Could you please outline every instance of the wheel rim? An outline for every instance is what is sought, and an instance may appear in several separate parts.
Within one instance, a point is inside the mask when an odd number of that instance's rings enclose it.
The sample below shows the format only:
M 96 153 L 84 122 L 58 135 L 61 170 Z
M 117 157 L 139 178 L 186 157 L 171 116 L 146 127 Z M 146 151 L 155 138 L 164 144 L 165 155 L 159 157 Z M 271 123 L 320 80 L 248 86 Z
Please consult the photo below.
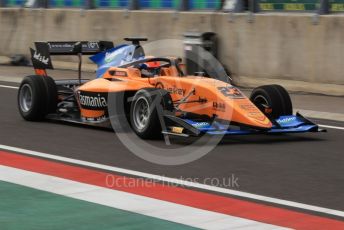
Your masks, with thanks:
M 21 87 L 19 98 L 19 101 L 20 107 L 23 112 L 28 112 L 32 107 L 32 90 L 30 86 L 31 85 L 25 84 Z
M 271 107 L 269 102 L 268 101 L 265 97 L 261 95 L 257 95 L 254 99 L 253 101 L 255 105 L 261 108 L 264 108 Z
M 135 102 L 133 113 L 133 118 L 134 124 L 137 130 L 140 131 L 144 130 L 146 127 L 148 123 L 150 115 L 150 109 L 148 100 L 144 97 L 139 97 Z

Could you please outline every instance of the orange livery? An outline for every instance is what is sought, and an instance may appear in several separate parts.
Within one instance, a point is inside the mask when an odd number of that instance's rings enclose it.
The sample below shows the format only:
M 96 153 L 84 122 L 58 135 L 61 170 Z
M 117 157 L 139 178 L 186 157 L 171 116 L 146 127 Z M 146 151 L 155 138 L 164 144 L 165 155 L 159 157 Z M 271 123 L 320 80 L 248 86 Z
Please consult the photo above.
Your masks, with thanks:
M 37 75 L 26 76 L 21 84 L 18 96 L 18 109 L 25 120 L 33 120 L 50 119 L 106 127 L 111 127 L 109 120 L 115 117 L 124 117 L 120 125 L 127 125 L 139 136 L 144 139 L 158 137 L 162 135 L 195 136 L 205 133 L 211 135 L 235 135 L 257 133 L 278 133 L 311 132 L 321 131 L 317 125 L 298 114 L 293 115 L 292 103 L 288 93 L 281 85 L 266 85 L 254 89 L 250 97 L 246 97 L 239 89 L 228 82 L 209 77 L 186 75 L 182 69 L 183 65 L 180 58 L 146 56 L 139 42 L 147 40 L 143 38 L 126 38 L 133 43 L 114 47 L 112 43 L 104 41 L 96 42 L 42 42 L 36 43 L 36 50 L 31 49 L 33 63 Z M 79 72 L 79 78 L 74 80 L 54 80 L 46 74 L 46 69 L 52 69 L 51 55 L 73 55 L 78 55 L 80 59 Z M 96 80 L 81 80 L 81 54 L 93 55 L 90 59 L 98 65 Z

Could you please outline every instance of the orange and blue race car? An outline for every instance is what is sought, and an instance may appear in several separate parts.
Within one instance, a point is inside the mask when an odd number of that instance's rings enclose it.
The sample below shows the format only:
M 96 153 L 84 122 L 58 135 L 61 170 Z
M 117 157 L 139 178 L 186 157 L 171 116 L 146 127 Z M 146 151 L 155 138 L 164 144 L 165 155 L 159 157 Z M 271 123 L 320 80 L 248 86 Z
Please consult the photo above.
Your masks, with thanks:
M 184 74 L 181 59 L 173 57 L 156 57 L 146 56 L 143 48 L 139 43 L 146 38 L 125 38 L 132 44 L 125 44 L 114 47 L 113 43 L 105 41 L 93 42 L 35 42 L 36 49 L 31 49 L 32 62 L 35 70 L 35 75 L 25 77 L 22 82 L 18 94 L 18 105 L 21 116 L 27 121 L 37 121 L 45 119 L 62 121 L 102 127 L 113 127 L 112 118 L 121 118 L 116 120 L 120 125 L 127 124 L 140 138 L 147 139 L 160 137 L 164 134 L 186 137 L 206 134 L 211 135 L 230 135 L 315 132 L 323 131 L 318 126 L 299 114 L 293 115 L 292 103 L 288 93 L 281 85 L 265 85 L 254 89 L 250 97 L 246 97 L 238 88 L 225 81 L 202 76 L 191 76 Z M 79 78 L 74 80 L 55 80 L 47 75 L 47 69 L 53 69 L 51 55 L 78 55 L 80 60 L 79 67 Z M 81 65 L 82 55 L 93 55 L 89 58 L 98 65 L 95 80 L 81 80 Z

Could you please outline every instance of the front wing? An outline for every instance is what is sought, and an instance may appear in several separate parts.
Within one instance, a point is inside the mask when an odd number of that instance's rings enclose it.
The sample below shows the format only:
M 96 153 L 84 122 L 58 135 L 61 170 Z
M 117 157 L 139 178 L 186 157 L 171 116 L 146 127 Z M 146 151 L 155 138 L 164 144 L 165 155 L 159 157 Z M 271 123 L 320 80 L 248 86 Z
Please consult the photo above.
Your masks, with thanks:
M 205 121 L 197 121 L 189 119 L 183 119 L 171 116 L 165 116 L 167 123 L 166 130 L 162 132 L 165 134 L 180 136 L 198 136 L 203 134 L 214 135 L 237 135 L 260 134 L 266 134 L 289 133 L 319 132 L 327 132 L 323 129 L 320 129 L 318 125 L 312 122 L 298 113 L 296 115 L 282 116 L 277 119 L 272 120 L 273 125 L 271 129 L 267 130 L 259 130 L 238 125 L 232 126 L 234 125 L 223 124 L 215 120 L 211 122 Z

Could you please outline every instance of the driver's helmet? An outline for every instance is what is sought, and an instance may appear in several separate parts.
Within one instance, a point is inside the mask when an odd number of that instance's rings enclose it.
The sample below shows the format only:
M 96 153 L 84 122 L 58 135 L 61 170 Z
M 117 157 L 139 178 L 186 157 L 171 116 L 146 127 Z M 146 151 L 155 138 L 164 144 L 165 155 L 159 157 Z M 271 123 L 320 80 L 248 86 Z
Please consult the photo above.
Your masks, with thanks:
M 153 61 L 155 62 L 152 61 L 150 62 L 143 63 L 146 64 L 148 68 L 160 67 L 159 66 L 161 65 L 160 61 Z M 154 58 L 154 56 L 146 56 L 146 58 Z
M 153 77 L 159 73 L 158 69 L 154 69 L 157 68 L 160 66 L 160 62 L 158 61 L 154 61 L 156 62 L 148 62 L 139 64 L 136 68 L 140 69 L 142 75 L 146 77 Z
M 149 68 L 159 67 L 160 65 L 160 61 L 156 61 L 152 62 L 143 63 L 146 64 L 148 67 Z
M 144 70 L 156 68 L 160 66 L 160 61 L 156 61 L 154 62 L 148 62 L 139 64 L 134 67 L 137 68 L 141 70 L 146 69 Z

